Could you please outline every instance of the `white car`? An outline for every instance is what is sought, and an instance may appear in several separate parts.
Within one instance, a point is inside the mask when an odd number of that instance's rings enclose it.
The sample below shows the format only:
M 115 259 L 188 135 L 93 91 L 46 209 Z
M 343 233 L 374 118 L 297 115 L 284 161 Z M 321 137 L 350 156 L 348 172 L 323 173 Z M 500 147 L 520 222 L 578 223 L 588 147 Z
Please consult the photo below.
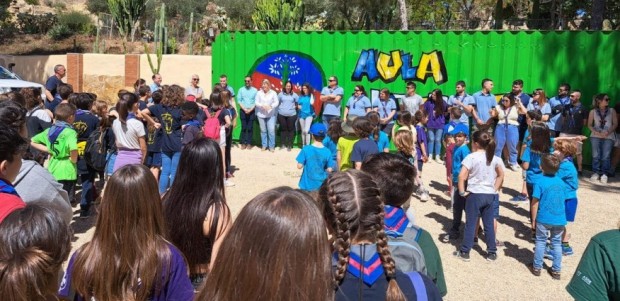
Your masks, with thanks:
M 25 81 L 23 80 L 17 75 L 5 68 L 0 65 L 0 94 L 8 93 L 12 91 L 17 92 L 22 88 L 32 87 L 35 88 L 39 88 L 41 92 L 42 98 L 45 99 L 45 90 L 43 85 L 37 83 Z

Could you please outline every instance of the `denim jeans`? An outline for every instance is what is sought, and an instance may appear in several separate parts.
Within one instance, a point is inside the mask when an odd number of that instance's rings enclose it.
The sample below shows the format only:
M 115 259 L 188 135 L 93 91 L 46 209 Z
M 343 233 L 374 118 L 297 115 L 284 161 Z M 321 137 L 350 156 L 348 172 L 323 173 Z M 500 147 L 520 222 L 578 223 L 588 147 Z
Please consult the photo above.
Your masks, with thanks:
M 428 137 L 428 155 L 429 159 L 433 157 L 433 155 L 439 156 L 441 152 L 441 148 L 442 146 L 441 142 L 443 131 L 443 129 L 431 129 L 429 128 L 427 133 Z
M 452 236 L 458 237 L 460 232 L 460 226 L 462 221 L 462 217 L 466 204 L 466 199 L 458 194 L 458 189 L 454 189 L 453 196 L 454 204 L 453 202 L 452 212 L 453 218 L 451 227 L 449 231 L 449 235 Z
M 476 226 L 478 222 L 478 218 L 481 217 L 485 232 L 485 240 L 488 253 L 496 253 L 497 249 L 495 240 L 494 221 L 494 210 L 493 205 L 495 198 L 495 194 L 480 194 L 472 193 L 467 196 L 465 203 L 466 221 L 464 237 L 460 249 L 461 252 L 465 253 L 469 253 L 473 245 L 476 234 Z
M 252 113 L 247 114 L 242 110 L 240 110 L 241 130 L 240 142 L 243 144 L 251 145 L 252 143 L 253 129 L 254 121 L 256 118 L 255 111 L 250 112 Z
M 614 140 L 591 137 L 590 138 L 592 150 L 592 171 L 599 175 L 611 175 L 611 153 L 613 149 L 614 144 Z
M 550 232 L 552 251 L 553 257 L 552 270 L 556 272 L 561 272 L 562 251 L 562 247 L 561 243 L 562 239 L 562 235 L 565 229 L 565 226 L 557 226 L 547 225 L 540 223 L 536 223 L 536 234 L 535 249 L 533 267 L 537 269 L 542 269 L 543 265 L 543 257 L 545 252 L 547 237 L 547 232 Z
M 305 118 L 299 118 L 300 130 L 301 128 L 302 133 L 301 138 L 302 136 L 302 143 L 305 147 L 305 145 L 309 145 L 311 142 L 311 136 L 309 132 L 313 119 L 312 115 Z
M 95 190 L 94 183 L 97 173 L 94 169 L 88 168 L 88 172 L 84 174 L 79 174 L 82 184 L 82 188 L 80 206 L 82 210 L 88 210 L 90 206 L 95 199 Z
M 340 118 L 340 116 L 332 115 L 322 115 L 322 121 L 326 128 L 329 128 L 329 124 L 331 120 L 338 118 Z
M 502 153 L 504 146 L 507 146 L 509 151 L 509 162 L 512 166 L 517 164 L 517 146 L 519 135 L 518 126 L 514 125 L 510 125 L 498 124 L 495 130 L 495 142 L 496 140 L 495 156 L 502 158 Z
M 172 184 L 174 180 L 179 162 L 181 154 L 181 152 L 162 152 L 162 162 L 161 173 L 159 183 L 159 190 L 160 194 L 164 193 Z
M 258 117 L 259 127 L 260 125 L 261 138 L 261 142 L 262 148 L 266 148 L 273 149 L 275 148 L 275 138 L 276 140 L 275 132 L 276 116 L 270 116 L 272 117 L 264 118 Z

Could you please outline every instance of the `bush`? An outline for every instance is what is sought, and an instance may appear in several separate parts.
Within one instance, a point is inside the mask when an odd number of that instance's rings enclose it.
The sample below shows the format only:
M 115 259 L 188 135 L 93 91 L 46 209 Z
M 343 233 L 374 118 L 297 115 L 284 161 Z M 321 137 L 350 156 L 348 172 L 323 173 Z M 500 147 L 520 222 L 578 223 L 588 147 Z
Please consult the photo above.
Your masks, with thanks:
M 50 38 L 57 41 L 65 39 L 73 35 L 73 33 L 66 25 L 62 24 L 57 24 L 50 29 L 48 33 L 47 33 Z
M 32 5 L 39 5 L 39 0 L 25 0 L 26 3 Z
M 63 25 L 67 28 L 74 34 L 90 34 L 93 30 L 94 27 L 93 22 L 89 15 L 76 11 L 71 11 L 71 12 L 59 14 L 58 17 L 58 24 Z
M 57 20 L 56 16 L 50 13 L 40 15 L 36 15 L 24 13 L 18 13 L 17 16 L 17 24 L 23 33 L 30 34 L 45 34 L 56 24 Z

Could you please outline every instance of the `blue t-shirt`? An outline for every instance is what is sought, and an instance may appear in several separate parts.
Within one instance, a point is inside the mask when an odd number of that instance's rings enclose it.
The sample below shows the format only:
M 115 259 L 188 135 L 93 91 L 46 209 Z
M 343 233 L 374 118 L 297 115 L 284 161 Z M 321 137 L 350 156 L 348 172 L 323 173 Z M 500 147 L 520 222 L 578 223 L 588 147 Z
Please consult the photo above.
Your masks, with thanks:
M 551 110 L 559 106 L 563 107 L 569 104 L 570 104 L 570 99 L 568 95 L 567 96 L 560 98 L 559 96 L 555 96 L 550 99 L 549 100 L 548 104 L 549 104 Z M 556 114 L 550 117 L 548 123 L 547 123 L 550 130 L 559 131 L 560 129 L 556 127 L 557 124 L 561 116 L 561 111 L 563 110 L 558 110 L 560 111 Z
M 346 105 L 346 107 L 349 109 L 348 114 L 350 115 L 361 116 L 365 116 L 366 114 L 366 109 L 371 107 L 370 101 L 366 96 L 362 95 L 359 97 L 351 96 L 348 101 Z
M 152 115 L 158 118 L 163 133 L 161 141 L 161 152 L 180 152 L 182 148 L 181 109 L 179 108 L 174 108 L 166 107 L 160 104 L 156 104 L 148 108 Z
M 54 99 L 58 98 L 59 100 L 61 96 L 57 96 L 58 90 L 57 92 L 58 85 L 59 87 L 63 83 L 61 79 L 60 79 L 55 75 L 51 76 L 50 76 L 46 82 L 45 87 L 45 89 L 49 91 Z
M 377 143 L 369 139 L 360 139 L 354 144 L 353 149 L 351 156 L 351 160 L 353 163 L 358 162 L 362 162 L 370 155 L 378 153 Z
M 381 119 L 387 118 L 391 112 L 396 110 L 397 109 L 396 104 L 394 100 L 390 98 L 386 101 L 379 101 L 377 106 L 379 115 Z M 393 119 L 388 122 L 388 124 L 390 124 L 395 123 Z
M 458 183 L 458 178 L 461 168 L 463 159 L 468 155 L 470 154 L 470 150 L 466 144 L 464 144 L 459 147 L 455 148 L 452 159 L 452 177 L 453 183 Z M 452 184 L 455 185 L 457 184 Z
M 478 116 L 483 122 L 487 122 L 490 117 L 490 110 L 496 106 L 497 102 L 495 96 L 491 93 L 485 95 L 480 91 L 473 94 L 474 102 Z
M 577 198 L 577 191 L 579 184 L 578 173 L 573 162 L 571 156 L 563 159 L 556 174 L 556 176 L 560 178 L 564 183 L 565 185 L 564 187 L 567 199 Z
M 385 148 L 389 149 L 390 145 L 389 137 L 388 136 L 385 132 L 381 131 L 379 131 L 379 134 L 378 141 L 374 141 L 374 136 L 372 133 L 369 137 L 369 139 L 376 143 L 378 147 L 378 151 L 381 152 L 383 152 Z
M 85 174 L 93 170 L 88 165 L 81 152 L 84 151 L 85 145 L 91 133 L 98 129 L 100 121 L 98 117 L 93 114 L 89 111 L 82 110 L 78 109 L 76 113 L 74 122 L 73 123 L 73 127 L 78 135 L 77 139 L 78 143 L 78 152 L 81 154 L 78 158 L 77 166 L 78 174 Z
M 428 151 L 427 139 L 426 132 L 424 127 L 420 125 L 416 125 L 415 127 L 417 136 L 416 147 L 417 156 L 417 160 L 421 161 L 423 156 L 422 152 L 421 145 L 424 145 L 426 150 Z
M 521 157 L 522 162 L 529 162 L 529 166 L 526 172 L 526 182 L 532 184 L 536 182 L 542 176 L 542 172 L 540 168 L 541 160 L 541 154 L 531 151 L 531 139 L 529 142 L 530 145 L 527 145 L 526 148 Z M 554 144 L 554 138 L 550 139 L 552 145 Z M 553 153 L 554 149 L 551 146 L 550 153 Z
M 326 136 L 322 142 L 324 146 L 325 147 L 330 150 L 333 159 L 336 163 L 337 157 L 337 141 L 335 142 L 332 140 L 330 136 Z
M 319 189 L 326 178 L 327 178 L 328 174 L 326 170 L 328 168 L 332 168 L 336 165 L 331 152 L 327 147 L 317 147 L 313 145 L 307 145 L 302 148 L 296 159 L 298 163 L 304 165 L 301 177 L 299 183 L 299 188 L 306 191 L 315 191 Z
M 539 105 L 537 101 L 531 101 L 527 106 L 527 111 L 531 111 L 536 110 L 540 111 L 543 116 L 546 115 L 550 115 L 551 113 L 551 105 L 550 107 L 549 103 L 546 103 L 542 106 Z
M 463 93 L 465 94 L 460 96 L 456 95 L 452 95 L 448 98 L 447 103 L 449 107 L 451 107 L 456 106 L 455 101 L 455 100 L 459 100 L 465 105 L 470 105 L 475 103 L 473 97 L 465 93 Z M 461 116 L 459 120 L 459 122 L 467 126 L 469 126 L 469 117 L 462 108 L 463 107 L 459 107 L 461 110 L 462 115 Z
M 299 111 L 299 117 L 303 119 L 311 116 L 313 117 L 315 116 L 314 109 L 311 103 L 311 96 L 309 95 L 304 95 L 300 97 L 299 96 L 298 104 L 302 107 Z
M 296 93 L 287 94 L 281 91 L 278 95 L 279 104 L 278 107 L 278 114 L 284 116 L 296 116 L 297 112 L 296 108 L 299 97 Z
M 565 200 L 567 199 L 565 191 L 565 184 L 558 176 L 542 175 L 534 184 L 532 197 L 539 200 L 538 216 L 537 214 L 536 222 L 548 225 L 562 226 L 567 224 L 565 209 Z
M 341 114 L 341 103 L 324 103 L 323 114 L 324 115 L 340 116 Z M 328 86 L 322 89 L 321 94 L 322 95 L 329 95 L 333 94 L 343 96 L 344 92 L 343 88 L 337 86 L 333 89 Z
M 149 300 L 155 301 L 174 300 L 193 300 L 194 294 L 193 287 L 188 276 L 188 269 L 182 254 L 178 249 L 171 244 L 168 244 L 171 253 L 169 266 L 163 268 L 170 268 L 163 273 L 168 279 L 157 296 L 150 296 Z M 58 292 L 58 296 L 65 298 L 71 297 L 72 288 L 71 287 L 71 282 L 77 251 L 71 257 L 64 275 L 61 282 Z M 87 300 L 82 296 L 76 294 L 76 300 L 81 301 Z

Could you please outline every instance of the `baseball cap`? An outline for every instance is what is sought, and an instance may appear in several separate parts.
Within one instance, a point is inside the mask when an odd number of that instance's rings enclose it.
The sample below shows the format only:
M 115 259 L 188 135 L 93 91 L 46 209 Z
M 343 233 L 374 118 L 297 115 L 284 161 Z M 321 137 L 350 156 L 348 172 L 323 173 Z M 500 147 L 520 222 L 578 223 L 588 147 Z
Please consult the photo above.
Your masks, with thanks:
M 0 223 L 10 214 L 16 210 L 20 209 L 25 207 L 25 203 L 17 196 L 10 194 L 6 194 L 4 192 L 0 198 Z
M 321 123 L 314 123 L 310 128 L 310 133 L 315 136 L 321 137 L 325 137 L 327 132 L 327 129 L 325 125 Z
M 186 101 L 194 102 L 196 101 L 196 97 L 193 95 L 191 94 L 186 96 Z
M 450 135 L 456 136 L 457 134 L 462 133 L 466 135 L 467 136 L 469 136 L 469 131 L 468 127 L 463 124 L 460 123 L 456 125 L 453 130 L 448 133 Z

